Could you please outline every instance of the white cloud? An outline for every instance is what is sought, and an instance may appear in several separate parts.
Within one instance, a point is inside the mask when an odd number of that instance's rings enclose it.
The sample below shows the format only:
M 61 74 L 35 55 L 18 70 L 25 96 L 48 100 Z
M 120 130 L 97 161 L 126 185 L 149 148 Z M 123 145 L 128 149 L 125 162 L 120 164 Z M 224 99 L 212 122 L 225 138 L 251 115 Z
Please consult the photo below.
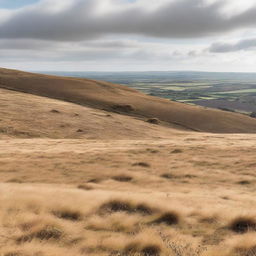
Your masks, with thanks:
M 239 39 L 243 33 L 249 38 L 256 32 L 256 2 L 251 0 L 138 0 L 134 1 L 120 0 L 42 0 L 38 3 L 15 10 L 6 10 L 0 9 L 0 65 L 16 67 L 22 63 L 26 66 L 36 67 L 41 70 L 43 65 L 50 67 L 59 65 L 58 69 L 75 67 L 96 67 L 98 62 L 98 69 L 103 66 L 112 69 L 154 69 L 163 70 L 178 69 L 199 69 L 204 70 L 227 69 L 238 69 L 238 65 L 249 70 L 249 62 L 246 58 L 252 58 L 243 50 L 253 50 L 255 46 L 255 39 Z M 225 39 L 230 37 L 234 40 L 231 42 Z M 219 39 L 221 43 L 213 43 Z M 219 52 L 223 53 L 220 58 Z

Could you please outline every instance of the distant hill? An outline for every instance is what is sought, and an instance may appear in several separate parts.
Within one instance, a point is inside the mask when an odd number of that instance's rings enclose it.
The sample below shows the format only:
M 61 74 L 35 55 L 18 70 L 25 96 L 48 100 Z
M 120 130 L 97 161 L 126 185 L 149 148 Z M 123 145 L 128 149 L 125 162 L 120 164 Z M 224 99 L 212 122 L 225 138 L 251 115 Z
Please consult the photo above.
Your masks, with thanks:
M 135 90 L 119 85 L 107 82 L 78 78 L 53 76 L 23 72 L 14 70 L 0 69 L 0 87 L 6 89 L 37 95 L 69 102 L 109 112 L 114 112 L 129 116 L 136 117 L 145 120 L 149 118 L 156 118 L 173 128 L 184 130 L 184 129 L 194 131 L 220 133 L 256 133 L 256 120 L 247 116 L 235 113 L 198 107 L 170 101 L 165 99 L 149 96 Z M 16 110 L 22 112 L 22 108 Z

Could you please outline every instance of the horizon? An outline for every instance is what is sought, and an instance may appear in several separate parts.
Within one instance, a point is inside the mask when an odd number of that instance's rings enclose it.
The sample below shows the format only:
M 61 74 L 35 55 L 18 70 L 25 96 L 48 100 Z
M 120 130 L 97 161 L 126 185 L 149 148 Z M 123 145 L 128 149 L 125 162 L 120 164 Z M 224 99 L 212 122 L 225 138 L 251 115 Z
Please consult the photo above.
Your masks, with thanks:
M 59 73 L 63 72 L 70 73 L 94 73 L 92 72 L 99 73 L 140 73 L 155 72 L 159 72 L 168 73 L 166 72 L 173 73 L 180 73 L 210 73 L 233 74 L 231 73 L 237 74 L 241 73 L 242 74 L 255 74 L 256 76 L 256 70 L 255 72 L 237 71 L 212 71 L 192 70 L 138 70 L 123 70 L 117 71 L 118 70 L 108 71 L 87 70 L 28 70 L 28 72 L 55 72 Z

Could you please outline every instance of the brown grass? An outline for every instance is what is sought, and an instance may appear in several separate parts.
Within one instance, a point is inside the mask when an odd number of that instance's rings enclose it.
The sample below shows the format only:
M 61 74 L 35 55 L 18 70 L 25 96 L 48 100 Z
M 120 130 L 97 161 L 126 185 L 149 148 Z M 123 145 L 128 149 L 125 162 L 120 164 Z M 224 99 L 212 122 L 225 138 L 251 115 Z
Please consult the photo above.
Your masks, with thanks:
M 160 124 L 160 120 L 157 118 L 150 118 L 146 120 L 146 122 L 157 125 L 158 124 Z
M 85 190 L 93 190 L 94 189 L 93 186 L 86 184 L 81 184 L 77 186 L 78 189 Z
M 176 178 L 176 176 L 171 173 L 163 173 L 165 174 L 161 174 L 162 179 L 163 178 L 170 179 Z
M 126 104 L 116 104 L 112 106 L 112 109 L 116 111 L 121 112 L 127 113 L 135 111 L 135 109 L 132 105 Z
M 178 154 L 184 152 L 180 149 L 175 149 L 170 152 L 173 154 Z
M 152 222 L 152 223 L 159 224 L 165 224 L 170 226 L 173 225 L 178 224 L 180 221 L 180 217 L 178 213 L 174 212 L 165 212 L 167 213 L 163 213 Z
M 56 99 L 63 100 L 84 106 L 88 106 L 99 109 L 104 109 L 108 111 L 115 111 L 127 114 L 132 114 L 142 118 L 153 117 L 165 122 L 169 125 L 174 128 L 185 130 L 222 133 L 254 133 L 256 128 L 256 120 L 245 115 L 223 111 L 203 108 L 175 102 L 143 94 L 135 90 L 123 86 L 101 81 L 95 81 L 86 79 L 65 77 L 50 76 L 23 72 L 14 70 L 0 69 L 0 73 L 1 87 L 17 91 L 25 92 Z M 74 113 L 80 114 L 76 110 Z
M 229 225 L 229 228 L 233 231 L 237 233 L 244 233 L 252 231 L 256 231 L 256 223 L 255 218 L 252 217 L 242 216 L 241 217 L 237 217 L 232 220 Z
M 19 243 L 23 243 L 30 242 L 34 239 L 37 239 L 41 241 L 46 240 L 60 240 L 61 238 L 64 234 L 62 230 L 59 227 L 51 225 L 43 225 L 41 228 L 41 224 L 39 227 L 34 228 L 25 234 L 21 236 L 20 236 L 15 240 Z
M 142 202 L 138 202 L 138 203 L 131 200 L 113 199 L 112 199 L 107 202 L 101 205 L 99 209 L 99 211 L 101 214 L 117 212 L 125 212 L 133 214 L 135 213 L 146 215 L 150 215 L 154 213 L 155 211 L 155 209 L 150 206 L 146 203 Z
M 134 163 L 133 166 L 138 166 L 148 168 L 150 167 L 150 164 L 145 162 L 136 162 L 138 163 Z
M 143 256 L 157 256 L 162 255 L 166 252 L 164 246 L 163 242 L 155 235 L 153 230 L 147 230 L 133 238 L 125 247 L 123 251 L 125 255 L 135 255 L 137 254 Z
M 55 215 L 57 218 L 73 221 L 78 221 L 82 219 L 82 215 L 79 211 L 75 211 L 70 209 L 62 209 L 60 210 L 56 210 L 52 212 L 54 216 Z
M 113 176 L 112 179 L 120 182 L 128 182 L 133 180 L 134 179 L 130 176 L 126 175 L 116 175 L 118 176 Z
M 56 190 L 55 186 L 36 191 L 32 195 L 26 190 L 26 186 L 19 185 L 14 191 L 1 200 L 0 222 L 1 230 L 5 230 L 5 237 L 0 236 L 0 242 L 6 241 L 2 251 L 8 253 L 20 252 L 22 256 L 31 255 L 41 252 L 42 256 L 54 255 L 54 253 L 60 253 L 76 255 L 129 255 L 192 256 L 216 256 L 216 251 L 221 250 L 221 255 L 230 256 L 239 255 L 246 256 L 253 251 L 256 244 L 255 234 L 251 228 L 245 235 L 235 235 L 232 230 L 224 229 L 219 216 L 230 223 L 241 223 L 241 218 L 230 219 L 229 211 L 219 208 L 200 210 L 196 207 L 189 209 L 179 204 L 177 200 L 161 198 L 154 196 L 148 197 L 139 193 L 124 197 L 127 199 L 112 198 L 117 193 L 97 190 L 91 190 L 84 193 L 72 188 Z M 7 189 L 16 184 L 9 184 Z M 248 225 L 248 217 L 254 215 L 246 215 Z M 170 210 L 171 206 L 176 210 Z M 217 242 L 212 245 L 213 240 Z
M 256 136 L 252 134 L 213 134 L 181 131 L 181 126 L 201 131 L 242 132 L 255 132 L 255 122 L 239 115 L 175 104 L 147 96 L 121 86 L 81 79 L 58 78 L 6 71 L 3 76 L 0 70 L 0 80 L 13 89 L 29 91 L 32 83 L 35 94 L 41 94 L 44 87 L 46 96 L 73 101 L 77 104 L 0 89 L 0 152 L 0 256 L 54 256 L 58 255 L 91 256 L 126 256 L 130 254 L 141 256 L 253 256 L 256 244 L 255 197 L 253 186 L 255 179 L 255 154 Z M 144 121 L 151 115 L 161 120 L 158 126 L 153 125 Z M 112 105 L 121 105 L 122 111 L 113 109 Z M 112 112 L 119 112 L 127 115 L 122 115 Z M 124 106 L 129 104 L 133 109 Z M 47 86 L 50 80 L 52 86 Z

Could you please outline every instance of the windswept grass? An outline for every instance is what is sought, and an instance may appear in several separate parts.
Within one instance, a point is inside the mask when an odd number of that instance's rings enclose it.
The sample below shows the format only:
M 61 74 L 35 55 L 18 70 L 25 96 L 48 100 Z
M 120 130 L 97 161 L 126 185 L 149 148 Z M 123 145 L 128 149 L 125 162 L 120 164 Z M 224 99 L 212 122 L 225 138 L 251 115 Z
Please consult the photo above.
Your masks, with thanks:
M 235 218 L 229 223 L 229 228 L 233 231 L 237 233 L 244 233 L 252 231 L 256 231 L 256 221 L 255 217 L 249 216 L 239 216 Z
M 0 250 L 0 255 L 43 256 L 54 255 L 118 255 L 125 256 L 130 255 L 151 256 L 250 256 L 254 251 L 256 244 L 254 219 L 253 214 L 249 214 L 232 218 L 227 210 L 215 208 L 200 209 L 182 206 L 171 199 L 161 199 L 140 194 L 133 194 L 125 196 L 121 193 L 96 190 L 90 190 L 85 193 L 77 189 L 58 189 L 51 188 L 35 191 L 32 196 L 24 187 L 16 188 L 14 192 L 4 198 L 0 197 L 0 226 L 5 235 L 0 237 L 0 241 L 3 246 Z M 8 183 L 9 187 L 14 185 Z M 20 196 L 16 197 L 18 191 Z
M 157 211 L 157 209 L 155 209 L 151 206 L 144 202 L 136 202 L 132 200 L 112 199 L 100 206 L 99 211 L 100 214 L 110 214 L 116 212 L 124 212 L 132 214 L 152 215 L 153 213 Z

